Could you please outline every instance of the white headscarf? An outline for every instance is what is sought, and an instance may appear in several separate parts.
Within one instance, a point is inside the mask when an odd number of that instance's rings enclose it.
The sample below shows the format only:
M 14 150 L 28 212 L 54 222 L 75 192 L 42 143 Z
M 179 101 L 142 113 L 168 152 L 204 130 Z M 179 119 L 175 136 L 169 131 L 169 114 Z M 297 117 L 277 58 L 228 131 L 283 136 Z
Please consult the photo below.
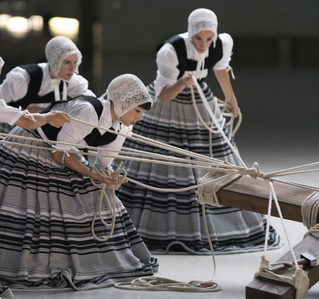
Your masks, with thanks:
M 195 10 L 189 15 L 188 20 L 188 28 L 189 40 L 191 40 L 192 36 L 202 31 L 208 30 L 213 32 L 214 34 L 213 42 L 215 48 L 217 37 L 217 27 L 218 23 L 216 14 L 212 11 L 208 9 L 202 8 L 200 8 Z
M 124 74 L 117 77 L 111 81 L 108 87 L 107 92 L 107 98 L 113 102 L 114 107 L 114 111 L 118 119 L 133 108 L 149 102 L 149 103 L 153 104 L 153 101 L 145 86 L 141 80 L 137 76 L 130 74 Z
M 58 77 L 63 60 L 67 58 L 69 56 L 76 53 L 78 54 L 77 67 L 76 71 L 78 71 L 78 66 L 81 64 L 82 60 L 82 55 L 78 48 L 77 47 L 69 38 L 61 36 L 57 36 L 53 38 L 47 43 L 45 50 L 45 54 L 51 69 L 54 74 Z

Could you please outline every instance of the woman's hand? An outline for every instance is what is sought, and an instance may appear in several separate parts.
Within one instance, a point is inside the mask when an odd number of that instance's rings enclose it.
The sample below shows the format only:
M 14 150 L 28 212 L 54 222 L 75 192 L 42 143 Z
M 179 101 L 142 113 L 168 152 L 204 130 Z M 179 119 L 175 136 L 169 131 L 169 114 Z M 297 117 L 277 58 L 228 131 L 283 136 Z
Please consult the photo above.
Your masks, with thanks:
M 123 176 L 117 172 L 111 172 L 108 170 L 106 170 L 106 173 L 112 178 L 107 178 L 103 176 L 98 173 L 92 173 L 94 177 L 91 177 L 96 180 L 97 180 L 101 183 L 106 185 L 106 189 L 113 189 L 113 185 L 115 190 L 118 190 L 122 183 L 126 183 L 129 181 L 127 180 L 123 180 Z
M 50 125 L 58 128 L 62 126 L 67 122 L 70 123 L 71 119 L 71 116 L 64 112 L 60 111 L 52 111 L 48 113 L 47 114 L 47 121 Z
M 162 90 L 159 96 L 160 99 L 162 103 L 166 103 L 171 101 L 172 100 L 181 92 L 187 87 L 188 88 L 194 85 L 193 76 L 192 78 L 193 74 L 192 73 L 188 73 L 183 77 L 179 78 L 174 84 L 165 86 Z
M 235 96 L 231 96 L 233 97 L 226 97 L 225 100 L 226 108 L 227 112 L 231 113 L 235 117 L 239 116 L 238 115 L 238 104 Z
M 182 80 L 183 83 L 186 89 L 187 86 L 189 88 L 194 85 L 193 75 L 192 73 L 188 73 L 187 75 L 179 79 Z

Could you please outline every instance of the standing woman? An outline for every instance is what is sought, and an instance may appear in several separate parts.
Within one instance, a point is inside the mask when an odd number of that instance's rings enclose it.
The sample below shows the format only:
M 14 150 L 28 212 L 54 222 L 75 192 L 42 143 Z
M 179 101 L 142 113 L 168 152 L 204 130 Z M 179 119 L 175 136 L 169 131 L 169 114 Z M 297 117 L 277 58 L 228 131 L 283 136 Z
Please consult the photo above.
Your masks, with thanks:
M 17 66 L 7 73 L 6 78 L 0 86 L 0 99 L 4 99 L 7 104 L 14 107 L 28 108 L 32 112 L 40 112 L 52 102 L 74 97 L 80 95 L 84 95 L 95 96 L 93 92 L 88 89 L 88 81 L 82 76 L 77 74 L 78 68 L 82 60 L 82 55 L 78 48 L 69 38 L 61 36 L 56 36 L 49 41 L 46 46 L 45 51 L 47 62 L 43 63 L 24 65 Z M 4 127 L 1 131 L 10 131 L 10 127 Z
M 113 198 L 112 185 L 117 189 L 120 184 L 113 179 L 118 176 L 110 166 L 112 157 L 98 157 L 94 166 L 111 173 L 111 177 L 106 177 L 93 169 L 81 155 L 57 151 L 51 152 L 52 146 L 42 140 L 56 140 L 65 143 L 57 147 L 66 150 L 77 150 L 69 144 L 97 146 L 110 150 L 120 150 L 125 138 L 87 125 L 86 122 L 104 128 L 125 131 L 134 123 L 140 120 L 143 112 L 151 107 L 152 100 L 143 83 L 134 75 L 126 74 L 115 78 L 108 86 L 108 100 L 87 96 L 81 96 L 65 101 L 52 103 L 51 112 L 61 111 L 86 123 L 71 122 L 58 129 L 47 124 L 36 130 L 25 130 L 19 127 L 15 127 L 6 141 L 18 142 L 18 145 L 0 144 L 0 282 L 18 283 L 21 288 L 34 287 L 39 289 L 49 287 L 55 288 L 72 287 L 77 290 L 109 286 L 119 281 L 130 281 L 138 276 L 153 275 L 152 267 L 156 261 L 150 258 L 150 253 L 136 231 L 123 205 L 117 197 Z M 110 201 L 110 206 L 103 200 L 101 207 L 101 213 L 105 222 L 114 224 L 106 228 L 98 215 L 94 224 L 94 214 L 99 205 L 101 187 L 95 184 L 99 182 L 106 184 L 106 192 Z M 99 150 L 99 154 L 112 155 L 112 152 Z M 92 224 L 96 238 L 92 235 Z M 19 139 L 19 137 L 29 137 L 29 139 Z
M 219 124 L 223 123 L 220 108 L 215 106 L 212 92 L 204 80 L 212 69 L 224 93 L 226 103 L 230 106 L 229 111 L 236 117 L 238 108 L 236 98 L 231 85 L 228 72 L 233 43 L 231 36 L 225 33 L 217 34 L 217 16 L 209 9 L 196 9 L 188 16 L 188 32 L 176 35 L 166 41 L 158 51 L 156 60 L 158 68 L 156 80 L 148 86 L 150 93 L 155 98 L 153 108 L 145 114 L 140 122 L 134 126 L 133 132 L 186 150 L 204 155 L 210 155 L 210 135 L 200 121 L 193 106 L 190 86 L 194 84 L 194 79 L 198 81 L 213 111 L 216 111 Z M 204 229 L 201 209 L 194 189 L 186 192 L 170 193 L 158 192 L 128 183 L 119 188 L 118 194 L 147 246 L 155 252 L 166 252 L 170 250 L 184 250 L 198 254 L 208 252 L 209 248 Z M 243 252 L 263 249 L 265 234 L 265 217 L 259 214 L 228 207 L 215 207 L 206 205 L 206 216 L 210 234 L 215 250 L 221 253 L 233 252 Z M 182 188 L 195 185 L 207 171 L 139 162 L 128 161 L 124 165 L 130 177 L 142 183 L 161 188 Z M 241 166 L 238 159 L 220 133 L 215 133 L 211 139 L 213 157 Z M 128 140 L 124 143 L 125 147 L 173 156 L 177 154 Z M 194 89 L 196 102 L 200 114 L 206 123 L 216 129 L 195 87 Z M 272 228 L 268 246 L 273 248 L 279 246 L 279 237 Z M 235 143 L 226 125 L 222 129 L 236 149 Z

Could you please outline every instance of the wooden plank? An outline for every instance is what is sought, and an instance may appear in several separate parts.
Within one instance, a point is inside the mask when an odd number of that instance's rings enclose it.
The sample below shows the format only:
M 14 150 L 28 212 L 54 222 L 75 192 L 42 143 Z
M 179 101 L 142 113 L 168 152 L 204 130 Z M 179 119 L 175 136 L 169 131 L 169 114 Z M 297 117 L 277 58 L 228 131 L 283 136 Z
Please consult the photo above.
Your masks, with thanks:
M 233 182 L 222 188 L 217 192 L 219 202 L 223 205 L 231 207 L 264 214 L 267 214 L 268 210 L 269 192 L 269 182 L 261 179 L 257 179 L 247 176 L 242 176 Z M 282 212 L 283 217 L 286 219 L 302 222 L 301 208 L 303 201 L 314 191 L 307 189 L 293 186 L 282 183 L 274 182 L 274 187 Z M 275 205 L 273 202 L 271 214 L 278 217 L 278 213 Z M 319 223 L 319 218 L 317 222 Z
M 258 277 L 253 280 L 246 288 L 246 299 L 294 299 L 296 290 L 292 285 L 271 280 L 264 278 Z M 310 235 L 305 238 L 293 248 L 293 250 L 297 258 L 299 258 L 301 253 L 306 252 L 312 255 L 319 261 L 319 233 L 314 235 Z M 312 268 L 304 268 L 305 272 L 307 272 L 309 280 L 309 288 L 319 281 L 319 266 L 317 261 L 317 266 Z M 290 250 L 288 253 L 281 257 L 278 261 L 288 261 L 292 262 L 293 258 Z

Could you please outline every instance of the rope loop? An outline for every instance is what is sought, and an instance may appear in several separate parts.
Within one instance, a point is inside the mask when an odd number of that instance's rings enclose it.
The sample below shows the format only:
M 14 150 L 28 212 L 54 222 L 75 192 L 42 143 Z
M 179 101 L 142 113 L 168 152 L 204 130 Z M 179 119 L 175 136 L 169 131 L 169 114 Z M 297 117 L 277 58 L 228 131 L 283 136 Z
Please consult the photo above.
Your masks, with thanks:
M 101 193 L 92 222 L 91 227 L 92 234 L 97 241 L 103 242 L 107 241 L 112 235 L 114 231 L 115 226 L 116 212 L 116 198 L 114 185 L 112 184 L 113 206 L 106 192 L 106 183 L 96 183 L 91 177 L 91 181 L 93 185 L 102 187 Z M 127 173 L 125 169 L 121 168 L 123 162 L 121 162 L 117 169 L 113 172 L 110 170 L 103 170 L 92 166 L 92 171 L 97 173 L 103 177 L 110 179 L 118 183 L 120 183 L 126 180 Z M 96 219 L 99 214 L 100 219 L 104 226 L 111 229 L 110 233 L 104 238 L 100 238 L 95 234 L 94 227 Z M 111 222 L 107 223 L 103 218 L 102 213 L 102 205 L 103 197 L 105 197 L 107 204 L 108 208 L 111 212 Z M 123 172 L 123 175 L 120 173 Z

